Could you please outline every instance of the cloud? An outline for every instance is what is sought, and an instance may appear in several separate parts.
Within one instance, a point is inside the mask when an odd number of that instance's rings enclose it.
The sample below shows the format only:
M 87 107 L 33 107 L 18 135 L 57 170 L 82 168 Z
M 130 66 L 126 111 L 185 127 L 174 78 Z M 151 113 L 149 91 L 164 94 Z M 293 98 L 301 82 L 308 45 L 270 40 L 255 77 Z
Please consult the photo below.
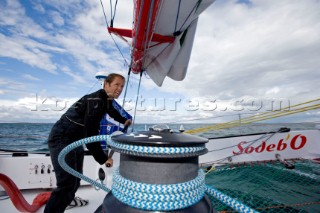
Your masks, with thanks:
M 54 11 L 53 11 L 49 13 L 51 14 L 50 15 L 54 24 L 58 26 L 62 26 L 66 23 L 65 22 L 63 18 L 58 12 Z
M 100 3 L 84 2 L 82 6 L 81 1 L 60 2 L 62 4 L 52 1 L 41 2 L 43 3 L 41 7 L 34 4 L 34 8 L 41 13 L 41 20 L 35 16 L 28 16 L 24 7 L 17 2 L 13 3 L 9 1 L 4 4 L 3 11 L 7 11 L 0 16 L 0 23 L 8 32 L 4 34 L 0 34 L 0 42 L 3 44 L 0 48 L 0 56 L 5 57 L 12 58 L 34 67 L 47 71 L 53 74 L 57 74 L 61 71 L 65 72 L 67 66 L 70 76 L 77 82 L 84 82 L 86 78 L 92 78 L 97 71 L 106 70 L 122 71 L 123 61 L 118 59 L 112 54 L 117 50 L 111 40 L 107 33 L 101 9 Z M 89 7 L 84 10 L 81 7 L 85 5 Z M 76 69 L 78 74 L 70 74 Z M 48 5 L 52 6 L 49 9 Z
M 46 45 L 40 44 L 31 40 L 20 37 L 6 37 L 0 34 L 0 42 L 4 45 L 1 45 L 0 50 L 0 56 L 3 57 L 13 58 L 30 65 L 47 71 L 53 74 L 57 74 L 56 70 L 57 66 L 51 61 L 51 55 L 42 50 L 48 50 L 46 51 L 54 50 L 63 51 L 57 48 L 52 48 Z
M 54 97 L 47 97 L 39 95 L 33 96 L 27 96 L 23 98 L 20 98 L 16 100 L 2 99 L 0 105 L 0 122 L 8 121 L 11 122 L 26 122 L 24 121 L 31 122 L 54 122 L 78 99 L 65 99 Z
M 7 78 L 1 77 L 0 78 L 0 88 L 2 88 L 2 94 L 4 94 L 10 96 L 11 99 L 17 98 L 18 95 L 18 97 L 21 95 L 25 95 L 26 93 L 24 92 L 28 86 L 28 84 L 26 84 L 16 81 Z M 1 101 L 2 103 L 2 100 Z
M 83 77 L 82 78 L 80 73 L 72 72 L 69 67 L 65 66 L 63 67 L 61 67 L 61 71 L 62 71 L 66 74 L 70 76 L 78 83 L 85 83 L 86 81 Z
M 42 80 L 29 74 L 25 74 L 23 75 L 22 76 L 22 77 L 28 80 L 35 81 L 40 81 Z
M 33 67 L 37 67 L 41 69 L 45 70 L 53 74 L 57 73 L 56 71 L 57 67 L 52 61 L 51 54 L 48 52 L 63 52 L 64 50 L 58 47 L 52 46 L 39 41 L 50 40 L 50 34 L 46 33 L 44 29 L 30 18 L 26 14 L 26 12 L 22 5 L 15 1 L 7 1 L 1 10 L 3 11 L 0 16 L 0 22 L 1 26 L 7 30 L 6 33 L 0 34 L 0 40 L 1 44 L 0 51 L 0 56 L 5 57 L 12 58 L 22 62 L 28 64 Z
M 205 20 L 200 17 L 199 26 L 194 46 L 186 81 L 181 85 L 187 94 L 200 95 L 214 94 L 218 98 L 242 97 L 246 95 L 257 96 L 265 96 L 269 94 L 270 88 L 278 87 L 278 93 L 273 93 L 274 97 L 299 97 L 299 91 L 303 92 L 308 91 L 313 94 L 315 88 L 314 79 L 319 79 L 320 73 L 315 71 L 319 69 L 320 61 L 316 59 L 320 54 L 320 41 L 319 37 L 320 27 L 318 20 L 320 16 L 318 12 L 319 6 L 318 1 L 286 1 L 276 2 L 252 1 L 252 5 L 236 4 L 232 1 L 227 1 L 223 4 L 214 4 L 206 14 Z

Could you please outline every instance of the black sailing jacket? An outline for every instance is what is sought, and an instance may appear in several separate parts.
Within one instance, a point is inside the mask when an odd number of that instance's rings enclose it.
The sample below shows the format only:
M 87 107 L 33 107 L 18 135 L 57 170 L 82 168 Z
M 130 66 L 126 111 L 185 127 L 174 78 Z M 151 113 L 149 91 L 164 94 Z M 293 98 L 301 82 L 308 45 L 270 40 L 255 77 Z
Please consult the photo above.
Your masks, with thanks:
M 55 135 L 59 135 L 59 137 L 67 138 L 70 143 L 83 138 L 93 136 L 99 134 L 100 122 L 103 117 L 106 113 L 117 121 L 124 124 L 127 119 L 121 116 L 119 112 L 112 106 L 112 99 L 108 99 L 108 96 L 104 90 L 101 89 L 95 92 L 84 96 L 75 103 L 68 109 L 66 113 L 62 115 L 60 119 L 54 126 L 49 137 L 49 144 L 50 142 L 50 138 L 53 139 Z M 89 150 L 97 162 L 101 164 L 105 163 L 107 157 L 104 153 L 100 145 L 100 142 L 95 142 L 86 145 Z

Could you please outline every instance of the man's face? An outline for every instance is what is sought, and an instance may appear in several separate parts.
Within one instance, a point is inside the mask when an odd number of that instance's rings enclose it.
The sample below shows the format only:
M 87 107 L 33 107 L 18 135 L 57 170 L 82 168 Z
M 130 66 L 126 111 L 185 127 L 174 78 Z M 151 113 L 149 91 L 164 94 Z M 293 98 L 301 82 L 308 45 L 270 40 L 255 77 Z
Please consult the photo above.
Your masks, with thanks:
M 119 97 L 123 89 L 125 82 L 122 78 L 118 77 L 116 77 L 110 84 L 108 83 L 105 84 L 104 89 L 110 98 L 111 98 L 115 99 Z

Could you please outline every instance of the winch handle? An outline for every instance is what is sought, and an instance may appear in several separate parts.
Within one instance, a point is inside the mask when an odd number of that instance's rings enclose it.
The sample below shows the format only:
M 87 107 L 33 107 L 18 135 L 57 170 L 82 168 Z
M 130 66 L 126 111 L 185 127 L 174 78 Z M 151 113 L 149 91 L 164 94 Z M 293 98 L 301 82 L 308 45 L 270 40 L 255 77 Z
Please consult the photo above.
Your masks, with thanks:
M 128 130 L 129 125 L 128 125 L 124 126 L 124 128 L 122 130 L 123 134 L 124 133 Z
M 108 156 L 108 160 L 110 157 L 111 159 L 114 153 L 114 150 L 111 150 L 109 155 Z M 107 167 L 111 167 L 111 163 L 107 163 L 106 165 Z
M 124 134 L 127 130 L 129 126 L 127 125 L 123 127 L 125 128 L 122 129 L 122 131 Z M 112 158 L 113 154 L 114 154 L 114 150 L 111 150 L 109 156 L 108 154 L 108 158 Z M 111 167 L 111 164 L 109 163 L 106 164 L 107 167 Z

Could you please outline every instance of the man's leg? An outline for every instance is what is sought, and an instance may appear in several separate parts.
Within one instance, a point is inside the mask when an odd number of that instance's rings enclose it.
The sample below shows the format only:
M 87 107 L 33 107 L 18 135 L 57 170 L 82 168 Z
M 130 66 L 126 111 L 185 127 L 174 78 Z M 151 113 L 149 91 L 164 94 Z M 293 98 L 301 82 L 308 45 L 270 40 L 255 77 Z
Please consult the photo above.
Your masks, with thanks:
M 60 165 L 58 161 L 58 156 L 61 151 L 66 145 L 65 141 L 57 141 L 57 143 L 49 144 L 50 151 L 52 163 L 54 168 L 57 181 L 57 188 L 53 191 L 49 200 L 46 205 L 44 212 L 46 213 L 55 212 L 55 213 L 59 212 L 63 212 L 73 199 L 77 190 L 80 185 L 80 179 L 75 177 L 64 170 Z M 70 151 L 68 155 L 65 158 L 66 163 L 72 168 L 82 173 L 83 159 L 83 154 L 84 152 L 82 147 L 80 147 L 75 150 Z

